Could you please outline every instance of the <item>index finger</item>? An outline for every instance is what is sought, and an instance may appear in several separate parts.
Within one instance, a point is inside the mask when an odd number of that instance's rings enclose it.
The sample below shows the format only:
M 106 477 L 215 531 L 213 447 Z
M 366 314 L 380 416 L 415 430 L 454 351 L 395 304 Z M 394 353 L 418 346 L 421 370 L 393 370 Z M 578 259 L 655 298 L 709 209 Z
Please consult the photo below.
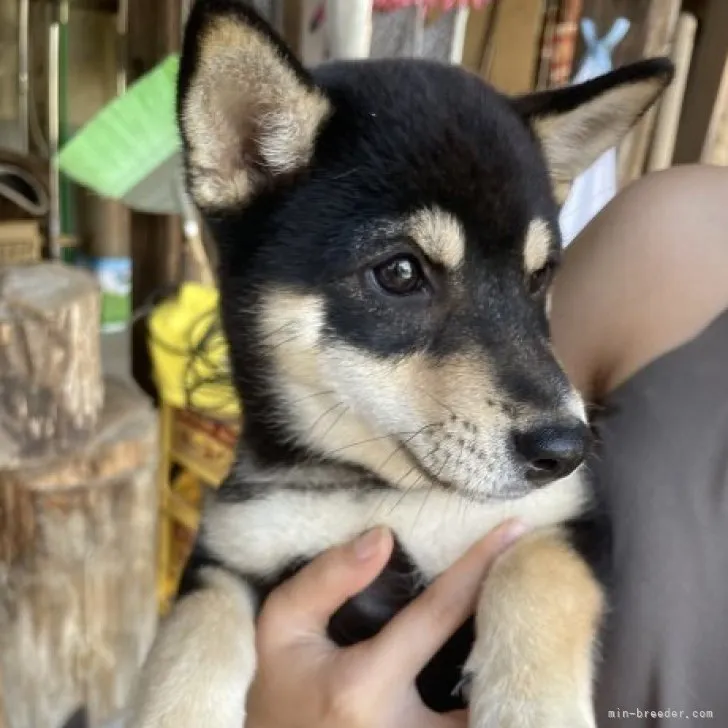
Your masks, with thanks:
M 444 572 L 416 599 L 392 619 L 375 638 L 363 646 L 377 664 L 378 679 L 391 679 L 400 683 L 403 678 L 414 679 L 435 654 L 472 613 L 474 605 L 488 570 L 498 555 L 526 531 L 525 527 L 518 521 L 508 521 L 491 532 L 467 551 L 454 565 Z M 390 670 L 390 675 L 382 677 L 382 670 Z

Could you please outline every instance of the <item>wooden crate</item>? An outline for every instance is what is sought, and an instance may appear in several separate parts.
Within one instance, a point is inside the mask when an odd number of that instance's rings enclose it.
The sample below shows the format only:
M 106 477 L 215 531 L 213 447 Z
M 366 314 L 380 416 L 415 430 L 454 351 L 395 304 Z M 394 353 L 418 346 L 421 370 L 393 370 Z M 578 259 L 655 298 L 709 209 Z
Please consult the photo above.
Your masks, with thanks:
M 160 498 L 159 576 L 158 592 L 160 612 L 165 614 L 177 589 L 182 568 L 188 557 L 197 531 L 201 506 L 205 488 L 219 486 L 232 464 L 240 427 L 233 423 L 217 421 L 209 417 L 187 410 L 175 408 L 163 403 L 160 412 L 161 424 L 161 458 L 159 478 Z
M 233 453 L 239 433 L 239 428 L 230 423 L 220 422 L 188 410 L 174 409 L 173 414 L 171 446 L 171 456 L 174 461 L 199 475 L 202 479 L 211 484 L 217 484 L 225 477 L 232 462 Z

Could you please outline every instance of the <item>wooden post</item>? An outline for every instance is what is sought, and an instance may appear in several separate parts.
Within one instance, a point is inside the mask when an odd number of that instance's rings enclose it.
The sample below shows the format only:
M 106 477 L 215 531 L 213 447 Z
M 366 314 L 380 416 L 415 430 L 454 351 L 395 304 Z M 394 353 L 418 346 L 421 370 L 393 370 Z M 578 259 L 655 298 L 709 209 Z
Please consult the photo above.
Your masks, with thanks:
M 0 450 L 0 728 L 64 728 L 84 714 L 90 726 L 99 726 L 125 706 L 139 667 L 153 639 L 157 618 L 156 582 L 157 458 L 157 418 L 147 399 L 133 385 L 111 380 L 107 381 L 105 403 L 96 432 L 82 445 L 59 456 L 31 457 L 9 463 Z
M 654 135 L 646 172 L 653 172 L 669 168 L 672 162 L 679 122 L 692 55 L 697 27 L 697 20 L 692 13 L 682 12 L 679 17 L 671 56 L 675 66 L 675 77 L 672 83 L 666 90 L 660 105 L 655 126 Z
M 619 184 L 621 188 L 643 175 L 661 99 L 656 104 L 649 108 L 621 143 L 618 155 L 618 168 Z M 680 12 L 681 0 L 652 0 L 645 20 L 646 36 L 642 53 L 643 57 L 663 56 L 670 54 Z
M 11 268 L 0 276 L 0 447 L 3 430 L 6 436 L 5 453 L 14 452 L 17 458 L 48 455 L 62 451 L 86 439 L 96 426 L 103 404 L 99 327 L 100 318 L 98 285 L 90 273 L 59 264 L 45 263 Z

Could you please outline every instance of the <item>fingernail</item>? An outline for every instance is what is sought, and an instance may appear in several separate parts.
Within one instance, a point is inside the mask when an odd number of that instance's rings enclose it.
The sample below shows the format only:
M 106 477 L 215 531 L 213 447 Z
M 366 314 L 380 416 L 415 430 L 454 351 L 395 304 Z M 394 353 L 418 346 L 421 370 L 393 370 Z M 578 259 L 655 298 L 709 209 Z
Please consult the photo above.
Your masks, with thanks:
M 353 544 L 354 554 L 358 560 L 366 560 L 370 558 L 378 552 L 384 532 L 384 528 L 380 527 L 376 527 L 367 531 L 356 539 Z

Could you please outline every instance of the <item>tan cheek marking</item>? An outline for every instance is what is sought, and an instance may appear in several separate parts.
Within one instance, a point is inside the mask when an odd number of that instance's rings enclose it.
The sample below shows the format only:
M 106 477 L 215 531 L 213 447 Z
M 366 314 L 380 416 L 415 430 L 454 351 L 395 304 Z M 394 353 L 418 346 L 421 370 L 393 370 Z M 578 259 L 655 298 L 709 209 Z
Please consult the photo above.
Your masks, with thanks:
M 387 412 L 396 412 L 398 408 L 407 407 L 408 412 L 400 414 L 413 418 L 421 426 L 438 423 L 446 424 L 451 416 L 455 415 L 461 423 L 466 420 L 484 431 L 503 418 L 502 408 L 498 404 L 503 402 L 504 394 L 494 381 L 488 370 L 487 362 L 476 353 L 466 353 L 450 357 L 443 361 L 438 361 L 422 353 L 416 353 L 398 360 L 396 364 L 381 361 L 341 344 L 338 359 L 348 369 L 358 369 L 370 386 L 378 392 L 376 405 Z
M 292 406 L 286 423 L 294 434 L 307 444 L 321 448 L 325 452 L 338 452 L 376 472 L 386 462 L 385 478 L 406 487 L 416 486 L 420 479 L 412 461 L 396 443 L 388 443 L 352 408 L 342 406 L 340 396 L 332 390 L 332 384 L 325 374 L 333 352 L 338 349 L 338 366 L 357 370 L 359 378 L 375 384 L 379 392 L 377 406 L 394 411 L 401 406 L 397 389 L 392 396 L 392 367 L 342 344 L 327 346 L 327 352 L 321 351 L 320 336 L 324 313 L 323 298 L 313 295 L 304 295 L 283 289 L 273 289 L 263 297 L 260 333 L 264 347 L 270 347 L 275 383 L 279 392 Z
M 547 262 L 551 247 L 552 241 L 552 237 L 548 227 L 544 220 L 538 218 L 531 221 L 527 230 L 524 248 L 524 266 L 527 276 L 541 269 Z
M 462 421 L 467 421 L 483 430 L 494 426 L 501 416 L 501 408 L 497 405 L 505 399 L 489 372 L 488 364 L 483 357 L 473 353 L 465 353 L 450 357 L 444 361 L 435 361 L 423 354 L 410 357 L 398 366 L 394 375 L 398 387 L 405 388 L 414 407 L 426 421 L 446 421 L 452 414 Z
M 421 248 L 428 258 L 450 269 L 455 269 L 462 265 L 465 252 L 465 233 L 459 221 L 450 214 L 437 208 L 426 208 L 417 212 L 408 220 L 407 231 Z
M 271 351 L 277 373 L 295 382 L 315 387 L 320 386 L 320 377 L 318 364 L 319 344 L 324 312 L 323 299 L 317 295 L 296 293 L 282 289 L 273 289 L 263 296 L 261 307 L 260 326 L 261 345 Z
M 491 369 L 487 357 L 476 351 L 469 351 L 449 358 L 441 362 L 436 362 L 423 355 L 409 358 L 393 375 L 389 374 L 389 381 L 408 393 L 408 398 L 413 408 L 429 421 L 446 421 L 453 413 L 461 424 L 467 422 L 478 428 L 480 437 L 487 437 L 489 432 L 494 433 L 519 423 L 523 426 L 544 414 L 538 407 L 527 402 L 516 402 L 498 383 Z M 574 390 L 568 409 L 585 420 L 584 410 L 578 395 Z

